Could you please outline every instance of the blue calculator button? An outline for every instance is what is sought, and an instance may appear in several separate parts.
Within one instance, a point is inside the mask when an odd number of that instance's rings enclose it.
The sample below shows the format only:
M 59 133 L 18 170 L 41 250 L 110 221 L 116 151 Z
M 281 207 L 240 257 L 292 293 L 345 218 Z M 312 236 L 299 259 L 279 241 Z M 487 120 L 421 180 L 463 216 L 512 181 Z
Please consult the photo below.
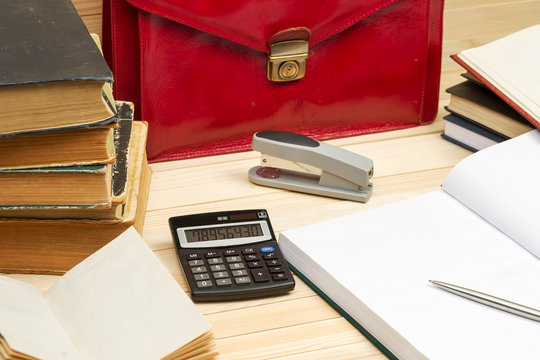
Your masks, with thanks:
M 268 246 L 267 247 L 263 247 L 260 249 L 261 253 L 273 253 L 275 251 L 274 247 Z

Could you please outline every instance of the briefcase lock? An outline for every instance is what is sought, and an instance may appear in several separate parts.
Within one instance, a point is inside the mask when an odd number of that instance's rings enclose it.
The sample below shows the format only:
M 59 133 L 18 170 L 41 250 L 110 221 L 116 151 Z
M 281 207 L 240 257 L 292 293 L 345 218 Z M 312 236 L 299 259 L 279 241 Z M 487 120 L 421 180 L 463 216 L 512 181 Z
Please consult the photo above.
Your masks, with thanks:
M 308 41 L 302 40 L 289 40 L 287 41 L 277 42 L 270 45 L 270 54 L 268 55 L 267 76 L 269 80 L 278 82 L 291 81 L 303 78 L 305 74 L 306 62 L 308 55 Z

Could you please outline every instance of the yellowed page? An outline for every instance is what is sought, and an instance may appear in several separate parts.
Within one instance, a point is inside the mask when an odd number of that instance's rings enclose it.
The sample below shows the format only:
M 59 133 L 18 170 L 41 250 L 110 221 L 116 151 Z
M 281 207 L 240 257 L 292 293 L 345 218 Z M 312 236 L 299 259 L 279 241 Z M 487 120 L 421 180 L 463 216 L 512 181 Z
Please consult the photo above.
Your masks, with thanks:
M 538 85 L 540 78 L 540 48 L 539 44 L 540 34 L 540 25 L 536 25 L 517 32 L 482 46 L 462 51 L 458 56 L 462 59 L 485 78 L 499 90 L 523 109 L 537 121 L 540 121 L 540 89 Z
M 46 299 L 73 340 L 85 360 L 97 360 L 118 359 L 143 360 L 160 359 L 210 330 L 210 325 L 188 297 L 151 251 L 137 232 L 131 227 L 117 238 L 68 272 L 53 285 L 46 294 Z
M 0 333 L 12 349 L 36 358 L 51 360 L 75 360 L 81 358 L 76 348 L 41 294 L 34 286 L 2 276 L 0 280 Z

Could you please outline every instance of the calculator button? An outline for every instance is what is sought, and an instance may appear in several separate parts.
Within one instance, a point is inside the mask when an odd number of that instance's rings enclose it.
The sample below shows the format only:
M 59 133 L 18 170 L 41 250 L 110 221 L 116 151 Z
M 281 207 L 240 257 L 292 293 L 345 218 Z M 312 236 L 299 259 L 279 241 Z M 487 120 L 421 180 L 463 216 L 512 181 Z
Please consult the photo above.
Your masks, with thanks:
M 266 260 L 275 259 L 278 257 L 276 253 L 272 252 L 274 253 L 269 253 L 263 254 L 263 258 Z
M 226 259 L 228 263 L 232 263 L 241 262 L 242 260 L 240 256 L 230 256 L 226 257 Z
M 232 263 L 234 264 L 230 264 L 229 266 L 231 270 L 244 269 L 245 267 L 243 263 Z
M 255 270 L 251 270 L 251 275 L 252 275 L 255 282 L 265 282 L 270 281 L 270 275 L 266 270 L 262 269 L 259 269 Z
M 236 277 L 241 276 L 245 276 L 247 275 L 247 271 L 245 270 L 233 270 L 231 271 L 233 276 Z
M 206 258 L 219 257 L 219 253 L 215 251 L 209 251 L 205 253 L 205 256 Z
M 203 273 L 207 272 L 207 268 L 204 266 L 201 266 L 197 267 L 192 267 L 191 270 L 193 274 Z
M 256 253 L 256 249 L 254 248 L 246 248 L 242 250 L 242 254 L 246 255 L 247 254 L 254 254 Z
M 194 278 L 196 281 L 205 280 L 209 280 L 210 278 L 209 274 L 207 273 L 202 273 L 200 274 L 194 274 Z
M 273 253 L 275 251 L 274 247 L 268 246 L 264 247 L 263 246 L 260 250 L 261 253 Z
M 277 266 L 273 267 L 270 267 L 268 268 L 270 273 L 280 273 L 284 272 L 284 268 L 281 266 Z
M 260 257 L 256 254 L 248 254 L 250 255 L 245 255 L 244 258 L 246 261 L 255 261 L 260 260 Z
M 263 266 L 262 262 L 258 261 L 254 261 L 252 262 L 248 262 L 247 264 L 249 269 L 250 268 L 256 268 L 263 267 Z
M 276 259 L 274 259 L 266 261 L 266 263 L 269 267 L 272 266 L 281 266 L 281 264 L 282 266 L 281 261 L 280 261 Z
M 247 284 L 251 283 L 251 282 L 250 278 L 246 276 L 247 277 L 236 277 L 235 279 L 235 283 L 238 284 Z
M 187 254 L 186 256 L 189 260 L 194 259 L 199 259 L 201 258 L 200 254 L 196 253 L 189 253 L 191 254 Z
M 238 250 L 234 249 L 227 249 L 229 250 L 224 250 L 223 253 L 226 257 L 227 256 L 238 255 L 239 254 Z
M 232 282 L 230 278 L 223 278 L 225 279 L 220 279 L 216 280 L 216 282 L 217 286 L 225 286 L 232 285 Z
M 222 264 L 223 263 L 223 259 L 218 257 L 219 258 L 211 258 L 207 260 L 210 265 L 218 264 Z
M 195 260 L 191 260 L 188 262 L 190 266 L 199 266 L 204 265 L 204 261 L 202 259 L 199 259 Z
M 210 267 L 211 271 L 215 272 L 218 271 L 225 271 L 226 269 L 225 265 L 211 265 Z
M 228 273 L 225 271 L 218 271 L 220 272 L 215 272 L 214 271 L 213 276 L 215 279 L 226 278 L 228 277 Z
M 213 285 L 212 281 L 210 280 L 204 280 L 202 281 L 197 281 L 197 287 L 199 288 L 203 288 L 212 287 Z
M 277 274 L 272 274 L 272 277 L 274 281 L 287 280 L 287 276 L 283 273 L 279 273 Z

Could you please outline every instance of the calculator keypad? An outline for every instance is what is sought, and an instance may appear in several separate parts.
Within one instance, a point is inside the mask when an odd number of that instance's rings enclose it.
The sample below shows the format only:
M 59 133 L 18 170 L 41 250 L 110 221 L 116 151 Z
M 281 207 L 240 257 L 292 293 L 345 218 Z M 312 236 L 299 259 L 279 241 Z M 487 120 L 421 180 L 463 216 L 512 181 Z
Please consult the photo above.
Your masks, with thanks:
M 188 282 L 195 284 L 198 290 L 220 289 L 234 287 L 238 287 L 246 290 L 249 286 L 254 284 L 267 285 L 293 279 L 291 274 L 287 267 L 283 265 L 281 255 L 273 246 L 256 247 L 252 246 L 234 249 L 227 249 L 220 251 L 203 251 L 183 252 L 181 256 L 183 263 L 188 265 L 185 274 L 193 280 Z

